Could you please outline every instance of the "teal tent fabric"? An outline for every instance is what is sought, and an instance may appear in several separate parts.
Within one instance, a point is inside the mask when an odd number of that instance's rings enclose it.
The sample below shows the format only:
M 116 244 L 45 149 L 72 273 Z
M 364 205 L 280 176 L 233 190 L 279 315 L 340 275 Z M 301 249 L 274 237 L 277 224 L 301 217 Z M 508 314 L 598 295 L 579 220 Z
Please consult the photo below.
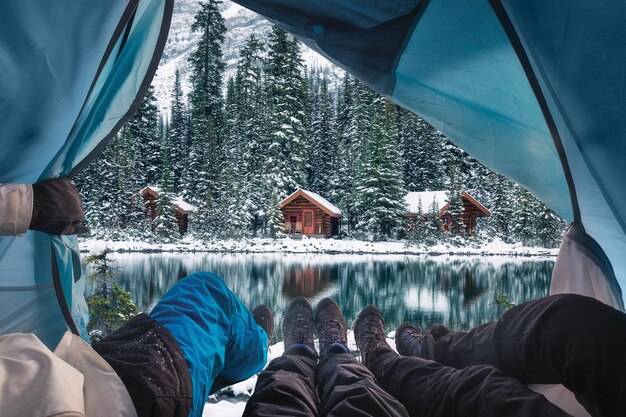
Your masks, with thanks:
M 577 0 L 558 5 L 539 1 L 502 1 L 502 10 L 510 20 L 511 28 L 519 37 L 521 45 L 528 56 L 564 150 L 572 177 L 581 223 L 585 230 L 601 247 L 610 261 L 617 280 L 623 289 L 626 284 L 626 178 L 623 171 L 626 166 L 626 86 L 623 81 L 626 74 L 626 3 L 619 1 L 588 2 Z
M 626 283 L 626 176 L 621 174 L 626 161 L 626 94 L 623 80 L 626 70 L 626 6 L 619 0 L 548 2 L 533 0 L 392 0 L 388 1 L 312 0 L 236 0 L 243 5 L 262 14 L 387 97 L 416 112 L 483 163 L 522 184 L 597 243 L 598 258 L 605 259 L 613 273 L 606 274 L 617 294 Z M 164 44 L 171 16 L 172 0 L 69 0 L 62 3 L 33 0 L 0 4 L 0 182 L 30 183 L 77 172 L 104 147 L 139 103 L 153 75 Z M 0 311 L 0 333 L 11 331 L 35 331 L 52 347 L 68 324 L 84 325 L 84 304 L 75 296 L 85 281 L 77 272 L 76 241 L 29 231 L 24 237 L 0 238 L 0 304 L 8 307 Z M 74 321 L 68 315 L 68 304 L 74 312 Z
M 165 43 L 173 7 L 173 0 L 114 0 L 49 2 L 44 0 L 31 0 L 22 2 L 5 2 L 0 5 L 0 130 L 0 183 L 33 183 L 44 179 L 70 175 L 89 162 L 107 143 L 138 106 L 153 77 Z M 0 333 L 17 332 L 35 332 L 46 345 L 53 348 L 68 327 L 75 331 L 83 330 L 87 320 L 83 293 L 84 285 L 75 238 L 52 236 L 38 232 L 30 231 L 22 237 L 0 237 Z
M 554 2 L 515 0 L 441 0 L 374 2 L 303 0 L 295 3 L 287 1 L 234 0 L 262 14 L 385 96 L 422 116 L 459 146 L 486 165 L 523 185 L 567 220 L 574 223 L 598 244 L 598 257 L 611 262 L 606 279 L 621 300 L 621 287 L 626 284 L 626 177 L 620 173 L 626 161 L 624 76 L 626 63 L 626 5 L 618 0 Z

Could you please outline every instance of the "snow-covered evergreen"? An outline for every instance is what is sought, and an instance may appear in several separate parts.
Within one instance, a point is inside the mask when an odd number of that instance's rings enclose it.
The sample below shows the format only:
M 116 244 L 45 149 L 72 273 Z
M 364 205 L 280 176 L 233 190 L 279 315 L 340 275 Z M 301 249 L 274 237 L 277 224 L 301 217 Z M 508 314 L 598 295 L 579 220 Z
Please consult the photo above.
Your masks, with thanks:
M 162 164 L 161 177 L 159 183 L 159 194 L 156 201 L 156 216 L 152 224 L 154 234 L 161 241 L 165 243 L 170 243 L 180 239 L 180 235 L 179 228 L 176 217 L 176 209 L 174 205 L 174 196 L 172 192 L 172 182 L 170 168 L 169 158 L 165 157 Z
M 448 230 L 453 237 L 461 236 L 465 236 L 465 227 L 462 221 L 463 204 L 461 196 L 463 189 L 459 175 L 457 165 L 450 163 L 448 170 L 448 182 L 447 193 L 448 207 L 445 214 L 450 217 L 447 226 Z
M 176 70 L 171 102 L 171 113 L 167 131 L 166 152 L 168 152 L 171 167 L 172 183 L 172 191 L 176 192 L 180 191 L 182 178 L 185 167 L 186 157 L 189 151 L 188 131 L 187 126 L 185 102 L 181 86 L 180 71 Z
M 308 153 L 306 138 L 306 120 L 305 107 L 306 99 L 304 92 L 305 80 L 302 73 L 303 65 L 297 41 L 289 36 L 280 28 L 274 27 L 269 40 L 266 68 L 266 86 L 267 104 L 269 111 L 269 144 L 265 167 L 266 174 L 265 181 L 268 188 L 268 196 L 273 197 L 280 201 L 298 188 L 306 185 L 306 168 Z
M 332 178 L 337 150 L 337 135 L 335 129 L 334 103 L 329 91 L 326 77 L 317 73 L 314 76 L 316 81 L 313 86 L 310 115 L 309 140 L 309 163 L 308 186 L 322 196 L 330 197 L 332 189 Z
M 366 142 L 355 185 L 356 194 L 355 205 L 355 211 L 357 219 L 356 230 L 364 237 L 370 240 L 384 240 L 397 237 L 403 225 L 403 216 L 406 211 L 403 200 L 406 193 L 403 184 L 400 167 L 398 162 L 399 158 L 396 144 L 389 128 L 391 117 L 380 115 L 375 118 L 367 143 Z
M 138 190 L 148 185 L 157 183 L 160 177 L 160 169 L 163 157 L 163 142 L 161 133 L 159 129 L 159 115 L 154 94 L 152 88 L 149 88 L 142 102 L 134 116 L 125 126 L 123 134 L 124 140 L 130 142 L 129 147 L 133 147 L 133 155 L 132 166 L 134 186 Z

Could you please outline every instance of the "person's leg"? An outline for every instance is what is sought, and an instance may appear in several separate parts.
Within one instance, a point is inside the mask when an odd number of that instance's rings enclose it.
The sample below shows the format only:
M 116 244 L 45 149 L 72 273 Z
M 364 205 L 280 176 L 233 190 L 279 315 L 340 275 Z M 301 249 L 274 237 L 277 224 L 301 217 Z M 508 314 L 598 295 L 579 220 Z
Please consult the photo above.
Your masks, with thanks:
M 580 403 L 594 416 L 620 416 L 626 409 L 626 354 L 626 315 L 592 298 L 578 295 L 567 294 L 552 296 L 522 304 L 509 310 L 496 322 L 478 327 L 466 333 L 453 333 L 437 338 L 434 342 L 434 354 L 429 357 L 443 364 L 459 368 L 480 363 L 492 365 L 525 383 L 560 383 L 573 392 Z
M 211 273 L 195 273 L 185 278 L 172 287 L 152 310 L 150 316 L 170 331 L 176 340 L 187 362 L 193 389 L 193 406 L 190 417 L 199 416 L 209 395 L 225 382 L 214 384 L 216 380 L 234 382 L 248 378 L 263 368 L 267 359 L 268 336 L 262 328 L 256 324 L 252 315 L 239 299 L 229 290 L 221 278 Z
M 363 355 L 363 361 L 382 387 L 401 402 L 412 416 L 459 416 L 463 417 L 494 416 L 517 416 L 521 417 L 542 416 L 565 416 L 569 415 L 552 404 L 541 395 L 532 391 L 519 381 L 488 365 L 474 366 L 460 369 L 444 366 L 436 362 L 417 357 L 403 357 L 398 355 L 390 348 L 385 339 L 384 322 L 378 310 L 374 307 L 368 307 L 362 311 L 355 324 L 355 339 Z
M 519 381 L 488 365 L 476 365 L 458 369 L 444 366 L 436 362 L 416 357 L 405 357 L 397 355 L 393 350 L 380 348 L 370 358 L 367 365 L 382 387 L 401 402 L 412 416 L 456 416 L 461 417 L 496 416 L 519 417 L 547 417 L 568 416 L 568 414 L 551 403 L 543 396 L 531 390 Z
M 317 359 L 310 356 L 296 354 L 292 355 L 287 353 L 275 359 L 270 364 L 258 377 L 253 396 L 247 402 L 243 417 L 318 417 L 318 400 L 315 388 L 315 370 Z
M 301 417 L 319 417 L 318 408 L 319 403 L 315 387 L 315 372 L 318 356 L 315 350 L 313 341 L 314 323 L 311 305 L 304 297 L 298 297 L 291 302 L 285 312 L 282 326 L 283 330 L 285 351 L 281 357 L 274 359 L 268 367 L 259 375 L 254 393 L 247 404 L 243 416 L 248 417 Z
M 124 384 L 132 400 L 139 417 L 187 417 L 192 406 L 192 383 L 187 363 L 182 352 L 172 334 L 160 324 L 146 314 L 139 314 L 119 329 L 98 342 L 93 344 L 92 348 L 110 364 Z
M 367 417 L 371 416 L 380 417 L 409 417 L 405 409 L 398 401 L 377 385 L 375 378 L 365 366 L 357 361 L 347 348 L 347 330 L 344 318 L 338 305 L 330 297 L 319 302 L 316 310 L 315 323 L 319 337 L 320 357 L 317 374 L 320 403 L 320 412 L 321 416 L 340 417 Z
M 329 353 L 320 362 L 317 373 L 321 415 L 332 417 L 368 417 L 372 416 L 379 417 L 408 417 L 408 413 L 399 401 L 378 385 L 373 374 L 350 353 Z

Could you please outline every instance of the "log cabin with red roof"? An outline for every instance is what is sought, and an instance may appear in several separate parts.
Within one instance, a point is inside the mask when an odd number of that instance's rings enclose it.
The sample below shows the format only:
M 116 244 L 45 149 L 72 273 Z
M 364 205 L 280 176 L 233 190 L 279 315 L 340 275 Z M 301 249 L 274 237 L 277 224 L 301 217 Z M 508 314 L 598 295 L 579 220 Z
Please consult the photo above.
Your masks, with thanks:
M 338 235 L 341 215 L 341 211 L 326 199 L 315 193 L 307 190 L 299 189 L 278 204 L 278 207 L 283 214 L 285 227 L 285 231 L 288 235 L 297 237 L 303 236 L 329 238 Z

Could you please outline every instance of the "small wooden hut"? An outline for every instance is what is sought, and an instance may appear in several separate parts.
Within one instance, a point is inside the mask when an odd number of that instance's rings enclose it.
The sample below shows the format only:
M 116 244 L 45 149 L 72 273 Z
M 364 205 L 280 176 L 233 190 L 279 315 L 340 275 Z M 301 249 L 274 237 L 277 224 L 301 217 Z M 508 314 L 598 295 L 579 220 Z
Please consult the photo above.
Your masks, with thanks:
M 442 221 L 442 230 L 447 231 L 451 217 L 447 212 L 449 205 L 446 191 L 428 191 L 426 192 L 409 192 L 405 197 L 405 203 L 408 209 L 404 217 L 411 218 L 415 218 L 418 213 L 420 204 L 423 216 L 431 215 L 434 205 L 438 216 Z M 464 234 L 471 235 L 476 229 L 478 217 L 488 217 L 492 215 L 483 205 L 463 190 L 461 194 L 463 209 L 461 216 L 461 220 L 465 226 Z
M 283 214 L 286 233 L 291 236 L 301 236 L 320 237 L 329 238 L 338 234 L 341 215 L 341 211 L 327 200 L 313 192 L 301 189 L 300 188 L 277 205 Z
M 179 228 L 180 234 L 183 235 L 188 231 L 189 221 L 189 215 L 194 212 L 194 207 L 190 204 L 184 201 L 180 197 L 176 197 L 172 201 L 173 206 L 176 211 L 175 215 Z M 157 197 L 161 191 L 159 187 L 151 186 L 147 186 L 137 194 L 142 197 L 144 204 L 152 222 L 155 218 L 156 214 Z

